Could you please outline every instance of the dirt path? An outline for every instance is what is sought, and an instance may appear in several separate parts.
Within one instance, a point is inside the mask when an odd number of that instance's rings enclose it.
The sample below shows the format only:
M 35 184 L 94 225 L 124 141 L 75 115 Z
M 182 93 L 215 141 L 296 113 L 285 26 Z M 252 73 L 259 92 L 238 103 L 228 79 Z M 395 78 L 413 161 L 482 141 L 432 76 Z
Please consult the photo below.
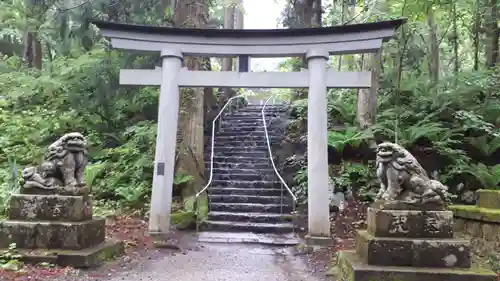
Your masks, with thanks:
M 119 274 L 108 280 L 113 281 L 135 281 L 143 280 L 154 281 L 165 280 L 188 281 L 231 281 L 235 280 L 244 281 L 266 280 L 279 281 L 323 281 L 310 274 L 306 266 L 300 258 L 292 255 L 290 249 L 284 248 L 272 248 L 264 246 L 236 244 L 202 244 L 195 249 L 171 256 L 167 256 L 153 261 L 143 267 Z

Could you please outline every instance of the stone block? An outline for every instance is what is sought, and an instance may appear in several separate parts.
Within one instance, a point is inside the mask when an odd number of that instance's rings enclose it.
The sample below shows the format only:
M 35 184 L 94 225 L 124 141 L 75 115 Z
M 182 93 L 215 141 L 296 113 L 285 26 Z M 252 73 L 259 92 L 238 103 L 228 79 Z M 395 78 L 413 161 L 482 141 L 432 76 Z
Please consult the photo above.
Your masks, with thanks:
M 469 268 L 471 265 L 471 255 L 469 245 L 469 241 L 461 239 L 422 239 L 400 238 L 387 238 L 375 237 L 364 230 L 357 233 L 356 242 L 357 253 L 363 261 L 370 265 L 389 266 L 404 266 L 423 267 L 446 268 Z
M 10 206 L 9 220 L 21 220 L 32 221 L 36 220 L 45 221 L 71 221 L 78 222 L 92 219 L 92 205 L 90 196 L 71 196 L 49 195 L 38 195 L 16 194 L 11 197 Z
M 447 208 L 453 212 L 455 217 L 467 219 L 472 220 L 484 221 L 496 223 L 500 223 L 500 209 L 483 208 L 473 205 L 452 205 Z
M 368 208 L 367 223 L 367 228 L 370 233 L 377 237 L 395 237 L 418 238 L 453 238 L 453 212 L 449 211 L 414 211 L 392 210 L 383 210 L 372 208 Z
M 90 194 L 90 188 L 86 186 L 73 187 L 69 186 L 65 186 L 58 189 L 52 190 L 47 190 L 36 188 L 29 188 L 21 187 L 20 192 L 21 194 L 44 195 L 55 195 L 78 196 L 86 196 Z
M 7 248 L 10 243 L 16 243 L 17 248 L 26 249 L 36 249 L 40 248 L 49 249 L 55 249 L 78 250 L 94 246 L 104 241 L 105 237 L 105 219 L 101 218 L 81 222 L 54 222 L 42 221 L 34 222 L 9 220 L 0 222 L 0 248 Z
M 498 190 L 479 190 L 475 192 L 479 193 L 478 194 L 479 200 L 478 198 L 477 206 L 481 208 L 496 209 L 500 209 L 500 191 Z
M 355 251 L 340 251 L 338 259 L 338 275 L 336 280 L 343 281 L 494 281 L 498 280 L 497 274 L 490 270 L 474 267 L 469 269 L 453 268 L 431 268 L 383 266 L 369 265 L 362 261 Z
M 20 250 L 21 260 L 26 263 L 37 264 L 44 262 L 52 264 L 57 264 L 61 266 L 70 266 L 76 268 L 86 268 L 98 266 L 110 259 L 120 256 L 124 253 L 124 244 L 120 241 L 110 239 L 92 247 L 81 250 L 66 250 L 54 249 L 50 250 L 46 249 L 28 250 Z

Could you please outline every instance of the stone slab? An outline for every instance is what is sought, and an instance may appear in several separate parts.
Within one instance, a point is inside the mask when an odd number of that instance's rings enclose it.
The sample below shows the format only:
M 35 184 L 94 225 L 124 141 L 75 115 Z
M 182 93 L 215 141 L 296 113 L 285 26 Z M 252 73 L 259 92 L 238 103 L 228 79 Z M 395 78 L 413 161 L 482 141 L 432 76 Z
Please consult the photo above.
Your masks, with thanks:
M 377 209 L 392 210 L 404 210 L 409 211 L 407 210 L 416 211 L 444 211 L 445 207 L 443 203 L 435 203 L 413 204 L 407 203 L 403 201 L 393 201 L 377 200 L 372 203 L 370 207 Z
M 78 196 L 86 196 L 90 194 L 90 188 L 86 186 L 74 187 L 66 186 L 68 187 L 62 187 L 58 189 L 54 190 L 47 190 L 36 188 L 29 188 L 21 187 L 20 192 L 20 194 L 44 195 L 57 195 Z
M 471 254 L 469 245 L 469 241 L 462 239 L 422 239 L 400 238 L 385 238 L 375 237 L 364 230 L 358 231 L 356 239 L 356 245 L 357 253 L 363 261 L 370 265 L 391 266 L 404 266 L 423 267 L 446 268 L 470 268 L 471 264 Z
M 302 242 L 297 236 L 292 233 L 286 234 L 262 234 L 247 232 L 236 233 L 224 232 L 200 232 L 198 235 L 198 241 L 208 243 L 236 243 L 253 244 L 257 244 L 277 246 L 291 246 L 299 244 Z
M 478 196 L 479 198 L 477 202 L 477 206 L 481 208 L 496 209 L 500 209 L 500 191 L 498 190 L 477 190 Z
M 449 205 L 449 210 L 453 211 L 455 217 L 468 219 L 471 220 L 483 221 L 487 222 L 500 223 L 500 209 L 483 208 L 475 205 Z
M 370 233 L 377 237 L 430 238 L 453 238 L 453 212 L 449 211 L 414 211 L 392 210 L 383 210 L 372 208 L 368 208 L 367 221 L 367 228 Z
M 10 204 L 9 220 L 20 220 L 33 221 L 37 220 L 42 221 L 69 221 L 78 222 L 92 219 L 92 201 L 90 196 L 72 196 L 50 195 L 37 195 L 15 194 L 11 197 Z
M 102 243 L 105 239 L 105 219 L 101 218 L 93 218 L 95 219 L 82 222 L 34 222 L 9 220 L 0 222 L 0 248 L 7 248 L 10 243 L 16 243 L 17 248 L 26 249 L 36 249 L 40 248 L 53 249 L 80 250 Z
M 338 259 L 338 275 L 336 280 L 341 281 L 498 281 L 497 274 L 490 270 L 474 267 L 470 269 L 448 268 L 428 268 L 408 267 L 386 266 L 379 266 L 369 265 L 363 262 L 357 254 L 353 251 L 340 251 Z
M 120 241 L 110 239 L 92 247 L 81 250 L 68 250 L 54 249 L 20 250 L 21 260 L 26 263 L 33 264 L 37 264 L 43 262 L 45 262 L 62 266 L 69 266 L 77 268 L 86 268 L 98 266 L 110 259 L 123 255 L 124 251 L 124 244 Z

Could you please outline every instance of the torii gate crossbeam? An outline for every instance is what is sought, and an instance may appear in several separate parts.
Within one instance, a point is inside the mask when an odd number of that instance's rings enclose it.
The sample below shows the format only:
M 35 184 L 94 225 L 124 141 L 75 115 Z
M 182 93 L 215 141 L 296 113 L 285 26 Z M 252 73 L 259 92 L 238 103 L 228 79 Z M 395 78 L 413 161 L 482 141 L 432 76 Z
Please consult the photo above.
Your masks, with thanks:
M 135 70 L 125 69 L 120 71 L 120 84 L 125 85 L 141 85 L 160 86 L 159 111 L 157 133 L 154 175 L 149 227 L 151 233 L 161 234 L 169 232 L 176 141 L 179 107 L 174 105 L 179 105 L 179 87 L 286 88 L 308 88 L 308 212 L 309 220 L 308 230 L 311 237 L 330 237 L 328 181 L 327 136 L 327 88 L 371 88 L 372 75 L 370 72 L 336 72 L 326 67 L 329 55 L 368 53 L 379 52 L 383 42 L 393 37 L 396 29 L 405 22 L 404 18 L 389 21 L 318 28 L 254 30 L 188 29 L 114 23 L 102 21 L 91 21 L 101 29 L 103 35 L 110 38 L 112 46 L 119 49 L 160 53 L 162 58 L 162 67 L 151 70 Z M 277 72 L 261 72 L 251 73 L 229 72 L 190 71 L 182 67 L 183 56 L 228 57 L 240 56 L 261 57 L 290 57 L 306 55 L 308 66 L 306 71 L 285 73 Z

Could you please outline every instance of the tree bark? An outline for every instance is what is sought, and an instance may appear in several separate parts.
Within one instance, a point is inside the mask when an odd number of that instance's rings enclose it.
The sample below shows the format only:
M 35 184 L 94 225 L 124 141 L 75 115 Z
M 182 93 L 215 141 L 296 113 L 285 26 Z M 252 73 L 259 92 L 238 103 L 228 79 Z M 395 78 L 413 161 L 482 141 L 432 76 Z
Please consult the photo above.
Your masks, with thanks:
M 486 29 L 486 48 L 485 52 L 486 58 L 486 66 L 490 68 L 494 68 L 498 60 L 499 42 L 498 16 L 497 0 L 489 0 L 487 9 L 485 25 Z
M 457 19 L 456 7 L 456 3 L 453 3 L 452 6 L 453 29 L 453 34 L 452 39 L 454 58 L 454 72 L 456 76 L 458 74 L 460 69 L 459 52 L 458 32 Z
M 359 89 L 357 93 L 357 105 L 356 118 L 359 125 L 362 129 L 368 129 L 375 124 L 376 119 L 377 99 L 377 93 L 379 85 L 379 79 L 381 68 L 381 53 L 380 51 L 375 54 L 366 54 L 362 55 L 362 69 L 365 71 L 371 71 L 372 75 L 372 79 L 371 80 L 372 84 L 371 88 L 367 89 Z
M 473 35 L 474 57 L 474 64 L 473 69 L 477 71 L 478 69 L 479 71 L 479 61 L 480 41 L 480 37 L 481 19 L 480 4 L 480 0 L 476 0 L 475 14 L 474 17 Z
M 429 58 L 428 63 L 429 77 L 432 85 L 436 85 L 438 83 L 439 79 L 440 64 L 439 57 L 440 59 L 438 36 L 437 25 L 434 18 L 434 12 L 431 6 L 428 12 L 427 21 L 429 32 L 429 39 L 428 37 L 429 45 L 428 49 L 429 51 Z
M 182 89 L 181 94 L 181 109 L 180 113 L 178 138 L 179 142 L 178 161 L 176 172 L 193 176 L 195 178 L 185 185 L 182 190 L 183 203 L 185 211 L 194 211 L 195 201 L 194 195 L 205 186 L 204 171 L 204 130 L 203 126 L 204 122 L 204 93 L 203 88 L 194 88 L 192 89 Z M 204 0 L 179 0 L 174 15 L 174 22 L 177 26 L 193 28 L 204 28 L 208 20 L 208 6 Z M 202 58 L 187 57 L 185 60 L 185 66 L 190 70 L 202 70 Z

